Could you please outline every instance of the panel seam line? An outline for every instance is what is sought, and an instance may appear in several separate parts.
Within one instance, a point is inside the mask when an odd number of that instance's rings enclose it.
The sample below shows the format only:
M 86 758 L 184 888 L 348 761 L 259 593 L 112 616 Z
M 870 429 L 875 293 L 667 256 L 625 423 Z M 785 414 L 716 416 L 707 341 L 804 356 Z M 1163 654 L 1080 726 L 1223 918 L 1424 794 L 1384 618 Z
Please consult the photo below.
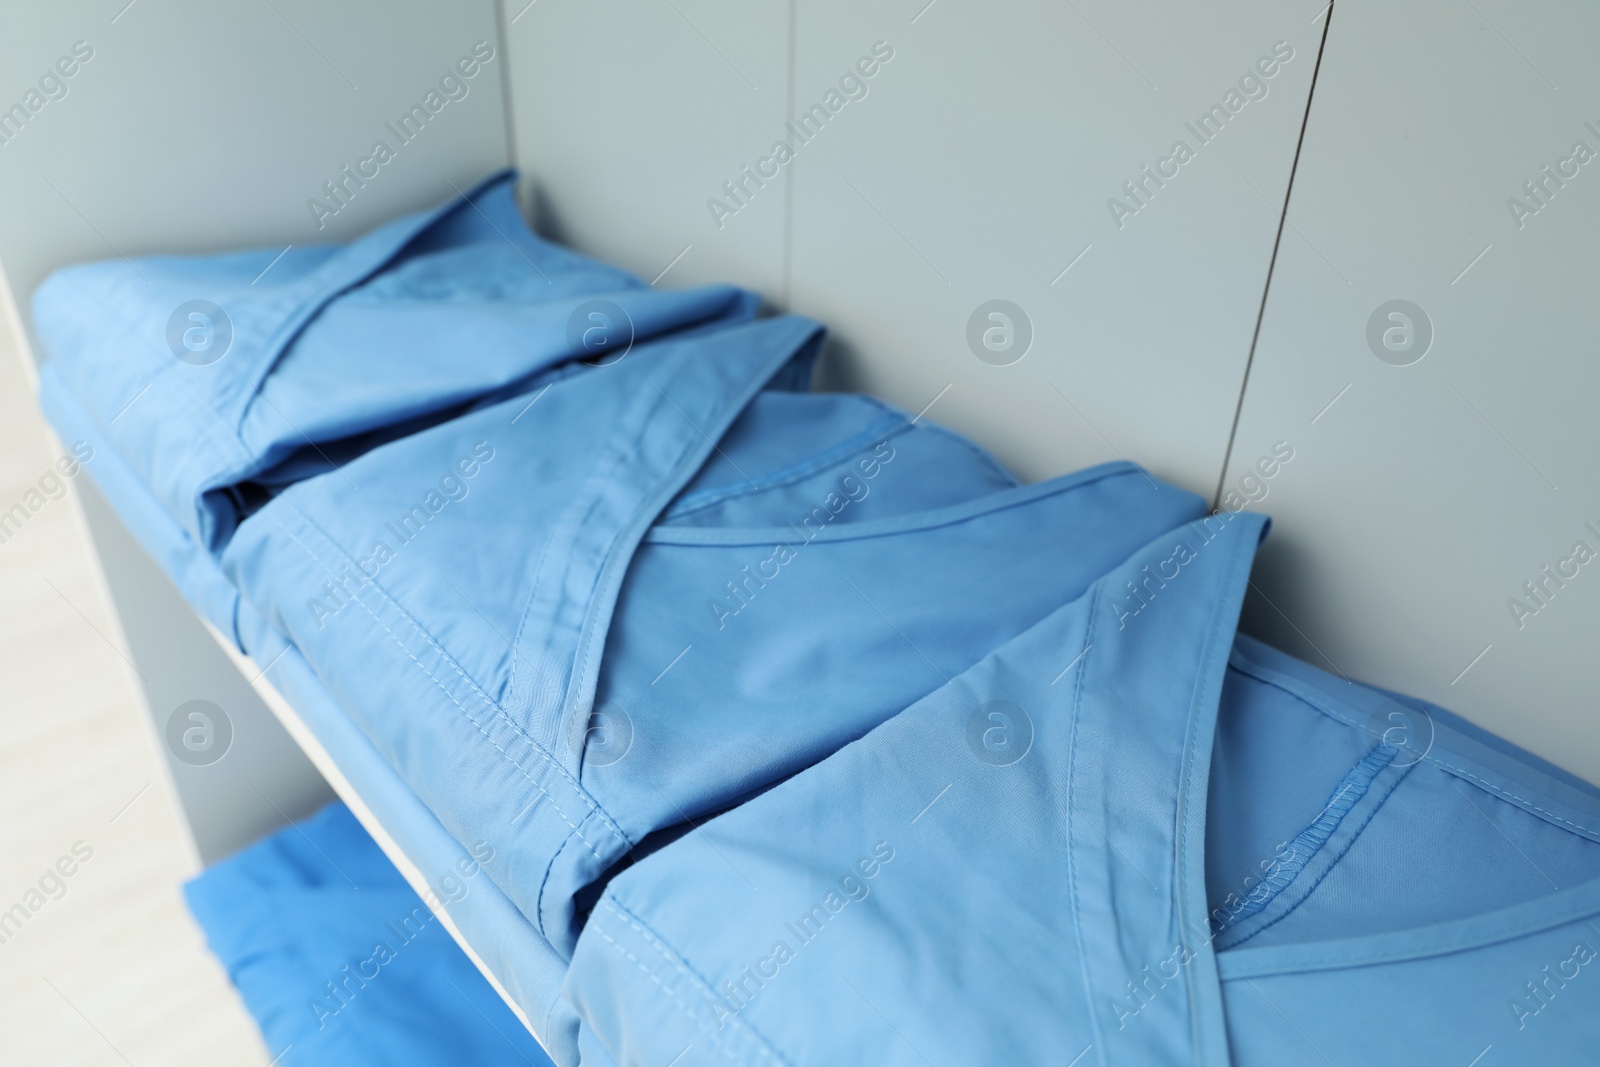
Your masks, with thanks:
M 1223 462 L 1212 504 L 1213 513 L 1218 509 L 1231 463 L 1232 454 L 1268 300 L 1300 158 L 1332 17 L 1334 2 L 1330 1 L 1324 20 L 1324 25 L 1295 150 L 1265 281 L 1233 417 L 1224 453 Z

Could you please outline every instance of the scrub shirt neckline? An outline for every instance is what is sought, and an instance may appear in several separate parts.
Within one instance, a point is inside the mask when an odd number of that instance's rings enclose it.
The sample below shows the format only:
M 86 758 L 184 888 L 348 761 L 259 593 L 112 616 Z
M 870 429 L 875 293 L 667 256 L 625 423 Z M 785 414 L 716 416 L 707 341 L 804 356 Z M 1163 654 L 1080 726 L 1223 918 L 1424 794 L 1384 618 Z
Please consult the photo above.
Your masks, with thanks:
M 1226 576 L 1220 576 L 1207 617 L 1208 630 L 1189 672 L 1186 713 L 1171 705 L 1170 727 L 1161 726 L 1159 709 L 1137 709 L 1152 716 L 1151 729 L 1182 729 L 1181 740 L 1169 740 L 1163 760 L 1178 789 L 1176 811 L 1161 827 L 1145 826 L 1165 839 L 1170 890 L 1166 908 L 1151 910 L 1148 895 L 1133 882 L 1110 884 L 1111 903 L 1122 924 L 1139 924 L 1134 943 L 1178 936 L 1180 976 L 1161 973 L 1164 987 L 1180 981 L 1188 997 L 1190 1054 L 1198 1065 L 1231 1065 L 1222 982 L 1260 975 L 1333 970 L 1448 954 L 1525 936 L 1600 914 L 1600 878 L 1466 918 L 1361 937 L 1269 946 L 1219 947 L 1204 878 L 1211 764 L 1220 710 L 1222 678 L 1230 665 L 1289 691 L 1334 720 L 1359 729 L 1374 709 L 1392 696 L 1352 682 L 1347 693 L 1333 693 L 1323 672 L 1237 633 L 1237 622 L 1258 537 L 1239 537 Z M 1508 754 L 1494 750 L 1444 722 L 1437 722 L 1433 744 L 1426 757 L 1433 765 L 1553 824 L 1600 843 L 1600 800 Z M 1073 750 L 1074 863 L 1077 880 L 1116 864 L 1104 835 L 1092 832 L 1090 813 L 1115 805 L 1114 780 L 1085 774 L 1078 764 L 1087 756 Z M 1410 767 L 1388 758 L 1373 777 L 1374 785 L 1343 814 L 1353 839 Z M 1123 997 L 1122 974 L 1091 966 L 1085 976 L 1093 1010 L 1102 1012 L 1104 997 Z M 1130 1048 L 1116 1049 L 1117 1031 L 1097 1021 L 1094 1054 L 1100 1064 L 1126 1063 Z M 1080 727 L 1107 713 L 1086 700 L 1075 702 Z M 1084 687 L 1090 687 L 1096 670 L 1093 651 L 1084 660 Z M 1087 954 L 1098 934 L 1082 927 L 1078 934 Z M 1127 762 L 1123 772 L 1147 773 L 1155 768 Z M 1374 752 L 1387 747 L 1374 738 Z M 1339 858 L 1323 857 L 1326 868 Z
M 1470 951 L 1600 915 L 1600 877 L 1513 904 L 1478 912 L 1465 917 L 1362 936 L 1260 946 L 1246 944 L 1214 951 L 1220 976 L 1224 980 L 1364 967 Z M 1559 828 L 1600 843 L 1600 802 L 1520 761 L 1484 745 L 1436 718 L 1432 743 L 1418 763 L 1428 763 Z M 1383 693 L 1351 682 L 1349 700 L 1330 692 L 1322 672 L 1241 634 L 1230 657 L 1231 666 L 1256 680 L 1283 688 L 1320 712 L 1348 726 L 1360 727 L 1375 708 L 1390 698 Z M 1352 812 L 1374 801 L 1369 793 Z M 1219 706 L 1206 709 L 1213 725 Z M 1207 797 L 1203 792 L 1197 799 L 1203 810 Z

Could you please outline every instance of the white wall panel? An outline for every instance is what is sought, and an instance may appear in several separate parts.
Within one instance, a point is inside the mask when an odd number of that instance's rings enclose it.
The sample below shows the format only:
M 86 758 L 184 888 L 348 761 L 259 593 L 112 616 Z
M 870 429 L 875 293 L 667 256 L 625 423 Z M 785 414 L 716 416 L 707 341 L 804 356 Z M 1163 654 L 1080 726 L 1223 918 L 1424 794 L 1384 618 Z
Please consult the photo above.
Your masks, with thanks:
M 70 262 L 156 252 L 192 252 L 246 246 L 346 240 L 395 214 L 432 205 L 507 159 L 499 56 L 466 84 L 467 96 L 445 104 L 405 146 L 386 128 L 435 87 L 452 63 L 479 41 L 497 41 L 493 0 L 441 5 L 417 2 L 325 4 L 304 0 L 238 5 L 169 0 L 158 3 L 97 0 L 84 4 L 13 6 L 0 39 L 0 109 L 17 102 L 80 40 L 94 53 L 66 83 L 66 97 L 46 103 L 0 146 L 0 190 L 9 209 L 0 215 L 0 247 L 11 282 L 24 300 L 47 271 Z M 320 227 L 307 201 L 326 196 L 322 186 L 371 153 L 377 140 L 389 141 L 396 157 Z
M 515 150 L 526 181 L 524 193 L 539 231 L 669 288 L 721 281 L 737 282 L 779 301 L 783 287 L 785 192 L 781 180 L 753 190 L 748 208 L 719 228 L 706 204 L 782 131 L 788 82 L 789 4 L 780 0 L 544 0 L 525 7 L 526 0 L 505 0 L 508 48 L 515 58 L 510 74 Z
M 1210 498 L 1221 469 L 1321 35 L 1317 4 L 1242 0 L 1202 9 L 1140 1 L 982 4 L 905 0 L 872 5 L 820 0 L 798 4 L 796 111 L 824 100 L 844 72 L 879 40 L 895 50 L 862 100 L 850 102 L 798 154 L 794 167 L 793 309 L 827 321 L 836 339 L 829 368 L 835 381 L 919 410 L 949 385 L 929 416 L 968 433 L 1029 479 L 1053 475 L 1124 454 Z M 978 359 L 967 342 L 968 319 L 980 304 L 998 297 L 1020 306 L 1034 329 L 1031 348 L 1020 362 L 999 367 Z M 1192 129 L 1215 103 L 1237 107 L 1205 142 Z M 1182 140 L 1193 156 L 1167 164 L 1164 185 L 1144 178 Z M 1252 70 L 1278 43 L 1288 62 L 1268 61 L 1269 79 Z M 1143 204 L 1123 191 L 1124 183 L 1144 179 Z M 1253 101 L 1238 87 L 1253 72 Z M 1114 196 L 1136 213 L 1111 211 Z
M 1246 617 L 1249 628 L 1326 668 L 1430 698 L 1592 780 L 1600 781 L 1596 694 L 1600 689 L 1600 563 L 1563 565 L 1570 575 L 1537 603 L 1523 589 L 1583 543 L 1600 553 L 1600 477 L 1595 464 L 1595 398 L 1599 394 L 1595 239 L 1600 230 L 1600 157 L 1581 165 L 1572 157 L 1576 143 L 1600 154 L 1600 74 L 1591 52 L 1600 35 L 1600 9 L 1583 3 L 1419 0 L 1401 5 L 1338 0 L 1330 33 L 1228 477 L 1233 487 L 1276 440 L 1290 441 L 1296 457 L 1271 480 L 1259 508 L 1276 516 Z M 1380 359 L 1367 343 L 1368 321 L 1380 305 L 1397 298 L 1413 302 L 1432 324 L 1432 346 Z M 1569 172 L 1560 185 L 1546 178 L 1545 206 L 1519 220 L 1508 200 L 1538 206 L 1523 188 L 1548 166 Z M 1512 597 L 1538 611 L 1517 618 Z
M 26 322 L 28 297 L 47 272 L 66 263 L 123 256 L 346 240 L 402 212 L 428 207 L 509 160 L 495 5 L 489 0 L 441 5 L 420 2 L 323 4 L 303 0 L 224 6 L 191 0 L 98 0 L 60 5 L 10 5 L 0 36 L 0 240 L 0 256 Z M 196 698 L 215 702 L 234 724 L 234 744 L 222 762 L 196 767 L 168 758 L 201 858 L 215 860 L 288 818 L 305 815 L 333 795 L 254 692 L 230 665 L 180 598 L 92 491 L 85 508 L 158 733 L 181 704 Z M 348 182 L 342 202 L 331 199 L 323 186 L 366 157 L 382 139 L 394 155 L 360 186 Z M 475 76 L 440 88 L 441 78 L 480 41 L 495 51 Z M 390 127 L 418 103 L 437 109 L 404 144 Z
M 1320 36 L 1316 5 L 1242 1 L 1219 13 L 1096 4 L 847 3 L 829 0 L 736 4 L 721 0 L 543 0 L 529 7 L 507 0 L 515 146 L 541 230 L 650 278 L 683 253 L 660 285 L 730 280 L 762 289 L 774 304 L 821 318 L 833 332 L 823 382 L 877 394 L 916 411 L 950 385 L 930 415 L 970 434 L 1030 479 L 1126 454 L 1209 496 L 1220 473 Z M 978 304 L 998 297 L 1022 306 L 1035 334 L 1028 356 L 1010 367 L 980 362 L 966 343 L 967 321 Z M 1207 143 L 1188 130 L 1282 40 L 1292 53 Z M 1195 155 L 1141 205 L 1121 190 L 1182 139 Z M 894 56 L 841 90 L 838 81 L 881 40 Z M 836 106 L 819 133 L 797 124 L 813 105 Z M 1115 219 L 1107 202 L 1115 195 L 1139 210 Z

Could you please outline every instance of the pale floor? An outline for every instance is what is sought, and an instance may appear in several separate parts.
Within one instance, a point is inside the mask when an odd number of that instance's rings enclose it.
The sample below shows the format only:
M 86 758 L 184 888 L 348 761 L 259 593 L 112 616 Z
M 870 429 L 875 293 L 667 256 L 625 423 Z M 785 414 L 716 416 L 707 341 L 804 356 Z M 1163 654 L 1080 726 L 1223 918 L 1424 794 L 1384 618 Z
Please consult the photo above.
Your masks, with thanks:
M 21 929 L 0 945 L 0 1064 L 140 1067 L 175 1065 L 265 1065 L 271 1059 L 236 994 L 187 913 L 179 886 L 198 869 L 138 691 L 142 683 L 126 661 L 77 504 L 71 496 L 49 502 L 0 548 L 0 804 L 0 913 L 20 902 L 42 903 Z M 58 457 L 17 357 L 0 321 L 0 511 L 18 501 Z M 28 897 L 53 865 L 75 847 L 91 857 L 49 895 Z

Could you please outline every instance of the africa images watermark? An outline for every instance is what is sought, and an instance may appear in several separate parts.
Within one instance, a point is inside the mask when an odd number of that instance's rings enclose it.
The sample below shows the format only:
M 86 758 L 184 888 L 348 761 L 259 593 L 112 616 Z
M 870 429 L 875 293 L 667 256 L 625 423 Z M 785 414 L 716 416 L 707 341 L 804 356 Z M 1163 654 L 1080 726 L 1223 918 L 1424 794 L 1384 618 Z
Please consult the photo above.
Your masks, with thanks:
M 41 112 L 48 103 L 65 99 L 69 92 L 69 82 L 95 55 L 94 48 L 86 41 L 80 40 L 71 44 L 70 53 L 62 55 L 37 80 L 37 87 L 29 87 L 16 102 L 0 111 L 0 145 L 7 145 L 21 133 L 26 124 Z
M 1262 56 L 1238 79 L 1237 88 L 1230 87 L 1219 103 L 1215 103 L 1194 122 L 1185 122 L 1184 126 L 1195 139 L 1193 147 L 1184 137 L 1175 141 L 1166 156 L 1142 167 L 1137 176 L 1123 183 L 1122 191 L 1126 198 L 1110 197 L 1106 202 L 1111 220 L 1118 230 L 1124 228 L 1126 219 L 1139 213 L 1169 181 L 1176 178 L 1183 167 L 1197 156 L 1199 150 L 1218 137 L 1230 121 L 1242 112 L 1248 103 L 1264 100 L 1269 94 L 1269 83 L 1295 56 L 1294 48 L 1286 41 L 1279 41 L 1272 46 L 1270 54 Z
M 353 1002 L 363 989 L 382 974 L 383 968 L 398 958 L 400 952 L 424 933 L 437 918 L 435 912 L 419 903 L 397 920 L 386 921 L 368 954 L 353 964 L 345 964 L 334 978 L 324 982 L 321 994 L 308 998 L 307 1006 L 319 1030 Z M 438 891 L 429 883 L 429 907 L 441 908 L 439 897 L 456 903 L 465 898 L 471 888 L 467 883 L 448 873 L 438 882 Z M 471 859 L 462 856 L 455 865 L 465 879 L 475 878 L 483 865 L 493 859 L 494 849 L 481 841 L 471 849 Z
M 1537 1016 L 1555 1000 L 1568 983 L 1580 977 L 1583 967 L 1596 958 L 1596 950 L 1586 941 L 1578 941 L 1568 955 L 1553 964 L 1545 964 L 1536 979 L 1524 981 L 1525 994 L 1520 993 L 1508 999 L 1508 1005 L 1519 1030 L 1525 1029 L 1529 1020 Z
M 321 595 L 307 598 L 306 608 L 320 630 L 328 618 L 332 618 L 357 599 L 362 589 L 376 579 L 381 569 L 395 558 L 398 549 L 420 535 L 430 521 L 451 503 L 465 500 L 471 491 L 470 481 L 495 457 L 495 450 L 486 440 L 473 445 L 470 455 L 463 456 L 437 480 L 437 488 L 430 488 L 423 497 L 395 519 L 383 524 L 395 543 L 393 547 L 384 539 L 375 540 L 367 553 L 352 563 L 346 561 L 339 576 L 324 581 Z
M 727 1020 L 748 1007 L 767 983 L 777 978 L 782 968 L 796 957 L 798 950 L 819 936 L 827 925 L 850 904 L 864 902 L 871 894 L 870 883 L 895 856 L 895 850 L 889 842 L 881 840 L 873 844 L 870 855 L 859 858 L 854 866 L 841 875 L 823 897 L 795 919 L 783 924 L 784 935 L 775 941 L 768 952 L 753 963 L 741 966 L 737 978 L 723 980 L 720 991 L 707 994 L 706 1001 L 719 1030 L 725 1026 Z
M 1134 978 L 1125 982 L 1123 993 L 1108 998 L 1107 1004 L 1119 1031 L 1126 1029 L 1129 1021 L 1142 1013 L 1170 983 L 1174 982 L 1199 955 L 1197 946 L 1185 938 L 1177 943 L 1170 954 L 1153 964 L 1145 964 Z M 1262 886 L 1274 886 L 1287 872 L 1297 873 L 1305 859 L 1296 842 L 1282 841 L 1273 849 L 1273 856 L 1260 862 L 1259 873 L 1249 872 L 1242 881 L 1243 894 L 1230 891 L 1222 904 L 1211 910 L 1202 944 L 1211 943 L 1250 910 L 1250 906 Z
M 94 848 L 80 839 L 70 846 L 70 855 L 63 854 L 22 894 L 21 898 L 0 914 L 0 945 L 7 943 L 28 923 L 51 902 L 62 899 L 68 893 L 69 881 L 94 855 Z
M 1212 541 L 1229 521 L 1249 504 L 1260 504 L 1270 493 L 1269 483 L 1296 454 L 1288 441 L 1279 441 L 1238 479 L 1236 487 L 1229 487 L 1222 496 L 1222 507 L 1210 515 L 1189 523 L 1185 528 L 1199 535 L 1198 545 L 1182 535 L 1174 543 L 1172 554 L 1154 565 L 1146 564 L 1141 568 L 1141 579 L 1124 581 L 1126 597 L 1111 596 L 1106 601 L 1108 608 L 1116 618 L 1119 630 L 1124 629 L 1129 619 L 1137 616 L 1154 601 L 1167 584 L 1180 576 L 1184 567 L 1198 557 L 1199 551 Z
M 382 167 L 397 158 L 399 150 L 413 141 L 433 118 L 442 112 L 449 103 L 464 101 L 470 93 L 470 82 L 495 56 L 494 47 L 485 41 L 479 41 L 472 46 L 470 54 L 457 60 L 453 67 L 440 76 L 437 88 L 430 87 L 419 103 L 415 103 L 396 121 L 383 124 L 395 140 L 394 147 L 385 139 L 375 141 L 368 155 L 357 160 L 353 166 L 346 164 L 322 187 L 327 199 L 309 198 L 306 205 L 319 230 L 325 227 L 327 219 L 336 215 L 351 202 L 364 186 L 379 175 Z
M 1586 540 L 1577 539 L 1567 554 L 1556 558 L 1553 564 L 1544 564 L 1535 577 L 1523 583 L 1521 595 L 1508 598 L 1506 602 L 1509 612 L 1519 631 L 1525 628 L 1528 620 L 1544 610 L 1568 584 L 1579 576 L 1582 567 L 1597 557 L 1596 551 Z M 1600 544 L 1600 527 L 1593 521 L 1584 523 L 1584 530 Z
M 820 101 L 799 114 L 798 118 L 785 124 L 785 129 L 793 138 L 774 141 L 768 154 L 757 159 L 753 169 L 749 164 L 741 165 L 738 175 L 722 184 L 722 192 L 726 200 L 714 196 L 707 199 L 706 206 L 718 230 L 723 229 L 726 219 L 735 215 L 752 201 L 759 190 L 780 174 L 781 168 L 793 160 L 799 147 L 814 139 L 831 119 L 842 111 L 849 102 L 864 100 L 870 91 L 868 83 L 894 56 L 894 49 L 887 41 L 879 40 L 872 45 L 870 54 L 861 57 L 839 77 L 836 88 L 830 88 Z
M 62 455 L 36 479 L 36 483 L 25 491 L 20 499 L 0 512 L 0 544 L 7 543 L 16 536 L 27 523 L 51 501 L 62 499 L 67 495 L 68 484 L 94 456 L 94 448 L 80 439 L 72 444 L 69 454 Z
M 895 448 L 886 440 L 879 443 L 872 452 L 857 460 L 854 468 L 861 474 L 850 473 L 840 476 L 837 490 L 828 491 L 822 502 L 790 527 L 799 537 L 795 543 L 779 543 L 752 568 L 750 564 L 742 565 L 738 576 L 724 583 L 726 598 L 709 598 L 708 605 L 719 631 L 725 628 L 728 619 L 736 616 L 749 605 L 766 585 L 780 576 L 787 565 L 797 558 L 799 550 L 812 541 L 852 504 L 864 500 L 871 491 L 870 483 L 896 455 Z
M 1523 196 L 1506 198 L 1506 206 L 1518 230 L 1524 229 L 1528 218 L 1536 215 L 1551 202 L 1560 190 L 1579 175 L 1580 168 L 1596 158 L 1596 151 L 1583 140 L 1576 140 L 1566 156 L 1558 158 L 1554 166 L 1544 165 L 1535 177 L 1523 183 L 1520 192 Z M 1583 124 L 1589 132 L 1600 138 L 1600 128 L 1591 120 Z
M 1107 1004 L 1119 1031 L 1126 1029 L 1129 1021 L 1142 1013 L 1170 983 L 1175 981 L 1199 955 L 1199 949 L 1184 937 L 1173 948 L 1170 954 L 1152 964 L 1146 963 L 1135 977 L 1125 982 L 1123 992 L 1107 999 Z M 1253 895 L 1260 886 L 1274 884 L 1286 870 L 1298 870 L 1303 861 L 1295 843 L 1283 840 L 1273 849 L 1273 856 L 1259 862 L 1259 873 L 1248 872 L 1242 882 L 1242 893 L 1230 890 L 1223 902 L 1210 910 L 1203 942 L 1209 944 L 1235 923 L 1247 911 Z
M 164 738 L 173 757 L 190 766 L 205 767 L 216 763 L 226 756 L 231 749 L 234 733 L 231 717 L 216 703 L 203 699 L 194 699 L 181 704 L 170 713 L 164 731 Z
M 1220 904 L 1210 908 L 1202 944 L 1210 944 L 1244 919 L 1258 914 L 1299 876 L 1356 802 L 1366 795 L 1372 776 L 1389 763 L 1398 750 L 1386 741 L 1351 772 L 1309 826 L 1293 839 L 1278 842 L 1270 857 L 1262 859 L 1255 870 L 1246 873 L 1238 891 L 1230 890 Z M 1146 964 L 1124 987 L 1124 992 L 1107 1000 L 1118 1030 L 1126 1029 L 1129 1020 L 1135 1018 L 1200 955 L 1197 946 L 1186 937 L 1179 940 L 1170 954 L 1153 964 Z

